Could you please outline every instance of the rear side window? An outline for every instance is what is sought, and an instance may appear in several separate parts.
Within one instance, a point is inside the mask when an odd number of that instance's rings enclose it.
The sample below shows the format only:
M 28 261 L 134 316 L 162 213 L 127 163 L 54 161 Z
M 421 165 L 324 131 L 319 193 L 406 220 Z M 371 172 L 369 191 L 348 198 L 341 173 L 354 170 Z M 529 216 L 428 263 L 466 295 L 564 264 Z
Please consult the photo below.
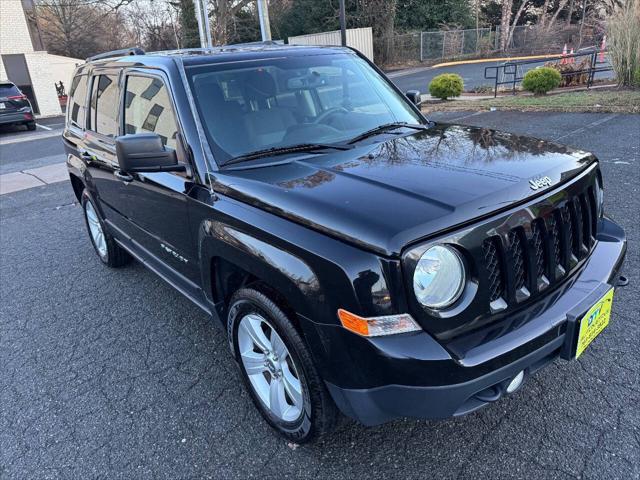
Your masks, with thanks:
M 17 97 L 23 94 L 22 93 L 13 83 L 12 83 L 0 83 L 0 97 Z
M 172 148 L 176 149 L 177 122 L 166 86 L 159 78 L 153 78 L 133 75 L 127 77 L 125 97 L 124 121 L 126 134 L 149 133 L 156 133 L 161 137 L 163 144 Z
M 117 115 L 119 100 L 119 91 L 117 77 L 112 75 L 101 75 L 94 77 L 92 97 L 92 119 L 91 126 L 92 130 L 100 134 L 110 137 L 115 137 L 118 133 Z
M 23 94 L 20 91 L 14 84 L 10 83 L 3 83 L 1 84 L 0 85 L 0 97 L 4 97 L 19 96 Z
M 69 113 L 69 120 L 70 124 L 76 127 L 84 129 L 85 127 L 86 108 L 87 86 L 88 77 L 85 75 L 80 76 L 76 76 L 73 81 L 70 89 L 68 106 L 67 106 Z

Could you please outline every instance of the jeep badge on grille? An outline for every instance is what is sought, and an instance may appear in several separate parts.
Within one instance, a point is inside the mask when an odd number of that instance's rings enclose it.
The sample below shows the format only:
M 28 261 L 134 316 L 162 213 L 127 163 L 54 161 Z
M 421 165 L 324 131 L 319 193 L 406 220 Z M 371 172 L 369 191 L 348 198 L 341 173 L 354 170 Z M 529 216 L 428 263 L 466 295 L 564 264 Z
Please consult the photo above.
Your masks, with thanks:
M 551 178 L 547 176 L 545 176 L 538 178 L 529 180 L 530 188 L 533 190 L 537 190 L 544 187 L 551 186 L 553 182 L 552 182 Z

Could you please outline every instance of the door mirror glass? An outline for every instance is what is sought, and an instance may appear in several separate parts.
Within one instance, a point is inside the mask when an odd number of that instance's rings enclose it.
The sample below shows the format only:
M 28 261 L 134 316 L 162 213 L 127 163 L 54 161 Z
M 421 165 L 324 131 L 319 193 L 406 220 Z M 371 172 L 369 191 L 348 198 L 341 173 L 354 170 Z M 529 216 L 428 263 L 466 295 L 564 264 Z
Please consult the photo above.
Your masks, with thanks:
M 178 164 L 177 157 L 174 150 L 164 146 L 160 135 L 148 133 L 150 134 L 143 134 L 127 135 L 121 136 L 116 139 L 116 151 L 120 170 L 127 173 L 144 172 L 174 171 L 184 171 L 186 167 Z
M 408 99 L 413 103 L 418 106 L 422 103 L 421 94 L 419 90 L 410 90 L 405 93 L 405 94 Z

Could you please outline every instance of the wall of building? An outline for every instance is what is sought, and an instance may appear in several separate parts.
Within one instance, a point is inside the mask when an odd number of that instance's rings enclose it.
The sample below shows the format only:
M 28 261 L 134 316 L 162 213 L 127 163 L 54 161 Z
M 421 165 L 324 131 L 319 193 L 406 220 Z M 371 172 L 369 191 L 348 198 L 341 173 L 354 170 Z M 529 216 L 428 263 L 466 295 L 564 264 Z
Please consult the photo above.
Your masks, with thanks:
M 348 46 L 354 48 L 366 56 L 369 60 L 373 61 L 373 44 L 372 29 L 369 27 L 365 28 L 347 29 L 346 33 Z M 313 34 L 297 36 L 288 38 L 288 43 L 294 45 L 328 45 L 335 46 L 341 44 L 341 35 L 339 30 L 337 31 L 325 32 Z
M 40 115 L 46 116 L 53 115 L 58 115 L 62 112 L 55 87 L 55 83 L 59 80 L 55 77 L 50 64 L 49 55 L 45 52 L 34 52 L 25 55 L 25 57 L 40 110 Z
M 61 111 L 55 84 L 62 81 L 67 89 L 69 88 L 73 71 L 76 65 L 83 62 L 82 60 L 49 54 L 45 51 L 34 51 L 33 44 L 22 0 L 0 0 L 0 55 L 19 54 L 24 55 L 35 98 L 41 115 L 59 115 Z M 4 64 L 0 60 L 0 79 L 7 79 L 12 80 L 11 72 L 7 72 Z
M 34 51 L 23 7 L 21 0 L 0 0 L 0 51 L 5 54 L 20 53 L 26 53 Z

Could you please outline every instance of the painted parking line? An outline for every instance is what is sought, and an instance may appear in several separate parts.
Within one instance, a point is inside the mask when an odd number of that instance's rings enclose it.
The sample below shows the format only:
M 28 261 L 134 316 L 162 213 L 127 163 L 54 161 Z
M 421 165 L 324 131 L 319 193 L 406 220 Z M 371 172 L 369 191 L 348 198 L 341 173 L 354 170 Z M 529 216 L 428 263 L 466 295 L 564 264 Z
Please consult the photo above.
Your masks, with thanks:
M 25 133 L 14 135 L 9 137 L 3 138 L 0 137 L 0 145 L 5 145 L 18 143 L 31 141 L 59 136 L 61 137 L 63 131 L 59 130 L 53 130 L 51 131 L 44 131 L 29 133 L 23 132 Z
M 53 183 L 57 183 L 68 180 L 68 171 L 65 162 L 25 170 L 18 172 L 14 172 L 0 175 L 0 195 L 3 195 L 40 186 L 48 185 Z
M 37 123 L 36 124 L 37 126 L 45 130 L 52 131 L 50 130 L 54 130 L 51 127 L 47 126 Z
M 557 137 L 553 141 L 557 141 L 574 135 L 583 132 L 587 130 L 605 123 L 619 116 L 619 114 L 612 114 L 606 116 L 603 118 L 594 121 L 584 126 Z

